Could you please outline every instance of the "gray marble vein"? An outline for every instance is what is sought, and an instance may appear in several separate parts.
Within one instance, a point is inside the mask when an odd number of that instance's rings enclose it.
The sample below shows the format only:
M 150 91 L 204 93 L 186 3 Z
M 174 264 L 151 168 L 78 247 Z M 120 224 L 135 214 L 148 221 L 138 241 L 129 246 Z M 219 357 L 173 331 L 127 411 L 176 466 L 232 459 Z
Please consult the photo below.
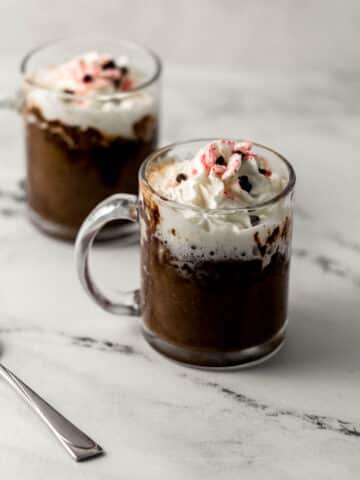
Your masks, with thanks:
M 285 416 L 294 418 L 310 424 L 315 427 L 321 430 L 325 430 L 335 432 L 349 436 L 360 437 L 360 423 L 353 423 L 341 419 L 320 415 L 292 410 L 277 409 L 276 407 L 265 404 L 245 395 L 224 387 L 216 383 L 209 382 L 205 385 L 216 389 L 225 395 L 242 404 L 253 409 L 260 410 L 264 415 L 275 418 Z
M 139 319 L 107 315 L 90 302 L 76 279 L 72 245 L 42 236 L 27 220 L 23 136 L 19 114 L 0 111 L 0 327 L 1 361 L 104 446 L 108 455 L 91 464 L 73 465 L 43 427 L 5 383 L 0 382 L 1 433 L 0 440 L 0 473 L 8 480 L 118 479 L 271 480 L 355 480 L 359 478 L 360 312 L 360 204 L 358 200 L 360 100 L 358 53 L 360 25 L 360 6 L 355 0 L 310 2 L 211 0 L 171 2 L 164 0 L 144 1 L 70 2 L 22 2 L 3 0 L 0 33 L 3 44 L 0 92 L 6 94 L 15 92 L 19 78 L 17 71 L 21 56 L 34 44 L 81 29 L 89 33 L 101 29 L 145 43 L 160 53 L 164 60 L 163 101 L 161 144 L 196 137 L 232 136 L 252 139 L 276 148 L 289 159 L 297 171 L 297 198 L 290 292 L 288 343 L 269 363 L 250 370 L 226 372 L 197 371 L 167 361 L 151 349 L 141 337 Z M 95 246 L 92 262 L 100 285 L 110 290 L 138 288 L 140 274 L 138 245 L 133 241 Z

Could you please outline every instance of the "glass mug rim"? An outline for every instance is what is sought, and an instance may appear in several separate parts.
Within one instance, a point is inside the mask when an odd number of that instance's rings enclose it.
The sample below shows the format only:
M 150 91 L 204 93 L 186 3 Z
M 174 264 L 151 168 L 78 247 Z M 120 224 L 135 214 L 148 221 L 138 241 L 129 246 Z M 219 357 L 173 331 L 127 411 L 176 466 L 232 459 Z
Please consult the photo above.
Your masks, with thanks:
M 178 146 L 187 145 L 199 142 L 204 142 L 204 145 L 216 141 L 216 138 L 198 138 L 191 140 L 176 142 L 158 149 L 147 157 L 143 162 L 140 167 L 138 176 L 139 180 L 139 188 L 142 182 L 156 198 L 160 200 L 165 201 L 168 205 L 178 209 L 187 210 L 192 210 L 197 212 L 201 212 L 207 215 L 218 214 L 226 214 L 240 212 L 248 212 L 272 205 L 276 203 L 294 191 L 296 182 L 296 175 L 294 169 L 288 160 L 284 156 L 273 149 L 257 142 L 252 142 L 253 145 L 275 155 L 285 166 L 288 172 L 289 176 L 287 183 L 281 192 L 268 200 L 254 204 L 250 206 L 223 208 L 215 208 L 213 209 L 200 207 L 179 202 L 168 198 L 157 191 L 150 183 L 147 177 L 147 168 L 150 163 Z M 241 142 L 246 140 L 240 139 L 235 140 Z M 230 140 L 228 137 L 224 140 Z
M 78 95 L 74 93 L 69 93 L 63 94 L 50 87 L 45 86 L 27 77 L 28 71 L 28 65 L 31 59 L 37 54 L 42 52 L 48 48 L 58 45 L 68 40 L 74 40 L 90 38 L 101 40 L 112 40 L 116 37 L 100 35 L 76 36 L 62 37 L 56 40 L 52 40 L 39 44 L 31 49 L 22 59 L 20 65 L 20 73 L 22 76 L 24 82 L 31 87 L 37 88 L 46 91 L 60 93 L 70 98 L 79 98 L 83 99 L 96 97 L 97 98 L 105 101 L 114 98 L 120 99 L 128 96 L 134 92 L 141 91 L 155 83 L 160 77 L 162 70 L 162 62 L 159 56 L 151 49 L 138 42 L 122 39 L 116 40 L 119 45 L 134 47 L 146 54 L 154 61 L 155 70 L 151 77 L 137 86 L 125 92 L 106 94 L 100 94 Z

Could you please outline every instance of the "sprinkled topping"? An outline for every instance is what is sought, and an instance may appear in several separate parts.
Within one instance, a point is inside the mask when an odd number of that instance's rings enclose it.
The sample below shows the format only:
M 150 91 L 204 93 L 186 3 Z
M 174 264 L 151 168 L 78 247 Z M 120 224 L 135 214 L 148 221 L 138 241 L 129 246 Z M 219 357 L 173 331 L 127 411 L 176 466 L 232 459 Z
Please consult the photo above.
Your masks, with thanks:
M 250 141 L 239 142 L 223 139 L 211 143 L 202 148 L 191 160 L 169 162 L 166 172 L 157 178 L 158 182 L 156 188 L 163 192 L 166 197 L 187 204 L 208 209 L 222 208 L 251 207 L 275 197 L 282 189 L 287 180 L 278 174 L 271 171 L 269 161 L 252 151 L 253 147 Z M 256 216 L 248 213 L 248 223 L 256 224 L 261 220 Z
M 244 190 L 249 193 L 250 192 L 252 188 L 252 184 L 249 181 L 249 180 L 248 176 L 244 175 L 243 175 L 239 177 L 239 181 L 240 187 Z
M 117 64 L 116 60 L 109 55 L 101 55 L 96 52 L 89 52 L 66 63 L 50 68 L 44 72 L 39 80 L 46 86 L 50 86 L 63 92 L 66 90 L 78 95 L 85 95 L 95 93 L 102 93 L 109 94 L 121 91 L 127 91 L 133 88 L 134 84 L 134 75 L 131 75 L 128 67 L 123 65 L 124 59 L 119 60 L 121 64 Z

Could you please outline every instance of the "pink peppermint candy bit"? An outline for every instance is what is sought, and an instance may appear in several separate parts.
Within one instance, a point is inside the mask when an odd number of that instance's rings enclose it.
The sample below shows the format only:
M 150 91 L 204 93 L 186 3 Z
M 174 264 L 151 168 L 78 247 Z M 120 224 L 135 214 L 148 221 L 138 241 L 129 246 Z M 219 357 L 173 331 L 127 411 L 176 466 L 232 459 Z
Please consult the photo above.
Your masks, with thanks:
M 117 65 L 115 61 L 108 55 L 100 55 L 95 52 L 85 53 L 81 58 L 76 58 L 66 63 L 55 68 L 54 71 L 57 81 L 64 80 L 70 81 L 74 87 L 74 93 L 81 94 L 85 94 L 94 92 L 110 86 L 115 90 L 126 91 L 130 90 L 134 85 L 133 81 L 128 74 L 129 72 L 127 67 Z
M 201 155 L 200 160 L 206 171 L 209 172 L 214 165 L 215 165 L 217 157 L 217 147 L 216 143 L 211 143 L 205 150 Z
M 114 68 L 112 69 L 107 69 L 103 70 L 102 75 L 106 78 L 117 79 L 121 78 L 122 74 L 121 73 L 118 69 Z
M 218 142 L 220 143 L 224 145 L 224 144 L 226 145 L 233 146 L 235 145 L 235 141 L 226 139 L 222 139 Z
M 225 171 L 222 177 L 223 180 L 230 178 L 236 174 L 240 167 L 242 160 L 241 155 L 237 154 L 239 153 L 236 153 L 232 154 L 228 161 L 228 163 Z
M 133 88 L 134 84 L 132 80 L 126 76 L 126 77 L 122 79 L 121 84 L 121 90 L 123 91 L 127 91 Z
M 174 187 L 178 186 L 179 183 L 174 179 L 170 179 L 167 184 L 167 187 L 170 188 L 176 188 Z
M 241 142 L 234 145 L 233 152 L 240 152 L 245 154 L 249 154 L 249 153 L 252 148 L 253 147 L 252 142 L 248 141 L 243 141 L 245 142 Z
M 227 167 L 224 165 L 215 164 L 211 169 L 211 172 L 215 174 L 217 176 L 222 176 L 225 172 Z

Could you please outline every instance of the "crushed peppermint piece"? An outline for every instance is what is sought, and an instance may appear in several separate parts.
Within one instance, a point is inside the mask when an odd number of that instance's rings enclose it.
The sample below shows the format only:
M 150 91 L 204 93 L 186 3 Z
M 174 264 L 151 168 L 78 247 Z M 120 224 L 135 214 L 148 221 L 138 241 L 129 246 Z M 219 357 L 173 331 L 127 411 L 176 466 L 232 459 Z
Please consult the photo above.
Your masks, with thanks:
M 254 151 L 251 142 L 238 142 L 224 139 L 212 142 L 202 147 L 192 158 L 179 162 L 175 160 L 170 163 L 163 181 L 159 182 L 166 196 L 177 201 L 203 208 L 211 209 L 222 208 L 249 208 L 267 201 L 277 195 L 285 185 L 286 178 L 277 173 L 272 173 L 268 160 Z M 247 225 L 254 225 L 260 223 L 260 218 L 249 210 L 247 214 Z
M 91 94 L 107 94 L 116 93 L 120 90 L 123 92 L 131 90 L 134 86 L 137 75 L 132 72 L 124 63 L 120 67 L 113 58 L 107 54 L 100 54 L 96 52 L 88 52 L 65 63 L 51 67 L 42 73 L 38 80 L 40 84 L 55 86 L 60 92 L 73 94 L 79 96 Z

